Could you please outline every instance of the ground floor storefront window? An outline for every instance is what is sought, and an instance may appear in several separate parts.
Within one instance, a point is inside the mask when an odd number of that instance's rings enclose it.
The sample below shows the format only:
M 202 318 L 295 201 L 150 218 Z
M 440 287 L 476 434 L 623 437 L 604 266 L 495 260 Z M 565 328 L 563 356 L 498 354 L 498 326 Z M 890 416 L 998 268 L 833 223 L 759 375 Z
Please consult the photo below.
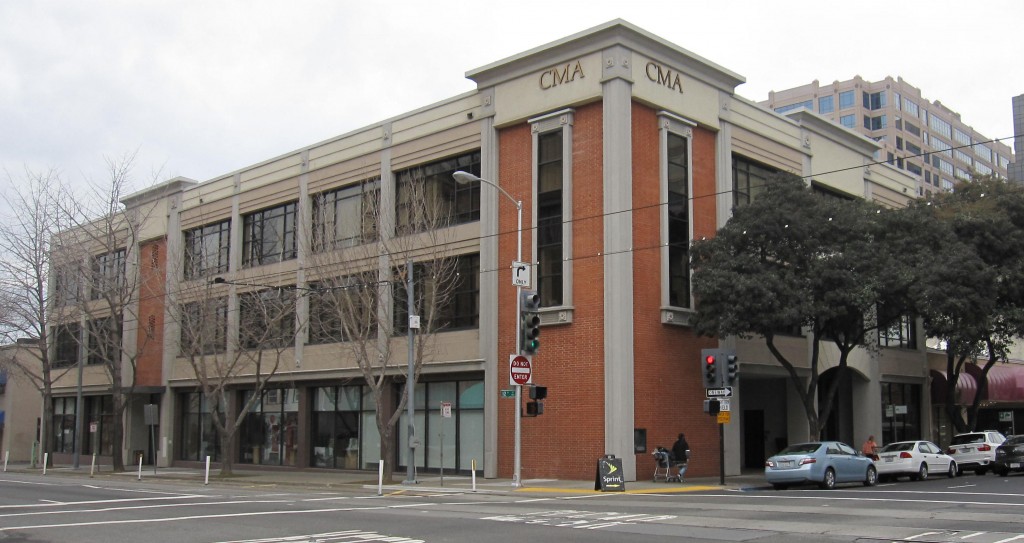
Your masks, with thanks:
M 480 379 L 418 383 L 415 392 L 415 426 L 420 444 L 415 450 L 415 465 L 418 470 L 440 470 L 441 466 L 448 470 L 467 472 L 472 469 L 472 462 L 476 459 L 478 467 L 482 467 L 484 414 L 483 410 L 484 384 Z M 403 414 L 397 428 L 399 465 L 404 467 L 408 466 L 407 414 Z M 449 404 L 451 416 L 446 418 L 447 409 L 442 409 L 445 403 Z
M 298 389 L 294 388 L 265 389 L 246 415 L 245 420 L 240 430 L 240 449 L 239 462 L 244 463 L 289 466 L 295 466 L 297 462 L 298 446 Z M 256 392 L 244 391 L 241 405 L 245 405 Z
M 921 401 L 922 389 L 921 385 L 906 383 L 882 382 L 881 387 L 882 417 L 882 426 L 883 430 L 881 443 L 889 443 L 899 441 L 922 439 L 921 418 Z
M 375 404 L 368 387 L 356 386 L 328 386 L 310 389 L 313 396 L 312 438 L 311 443 L 312 449 L 311 464 L 315 467 L 347 469 L 359 469 L 363 465 L 368 469 L 376 465 L 379 460 L 379 435 L 377 431 L 375 416 Z
M 83 439 L 80 450 L 82 454 L 112 455 L 112 428 L 113 418 L 112 395 L 83 397 L 83 410 L 85 417 L 82 422 Z M 59 397 L 53 399 L 54 413 L 52 421 L 53 452 L 73 454 L 75 449 L 77 397 Z
M 201 393 L 197 392 L 180 394 L 181 416 L 180 458 L 184 460 L 199 461 L 205 461 L 208 455 L 214 461 L 220 461 L 220 442 L 213 422 L 209 403 Z

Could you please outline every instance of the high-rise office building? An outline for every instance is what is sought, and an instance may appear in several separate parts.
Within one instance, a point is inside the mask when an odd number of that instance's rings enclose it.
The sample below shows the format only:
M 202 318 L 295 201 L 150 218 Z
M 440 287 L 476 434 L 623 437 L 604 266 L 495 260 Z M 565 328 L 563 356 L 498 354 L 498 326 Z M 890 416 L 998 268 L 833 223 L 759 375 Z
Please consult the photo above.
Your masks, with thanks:
M 1009 146 L 977 131 L 962 120 L 960 114 L 941 103 L 923 98 L 921 90 L 899 78 L 887 77 L 880 81 L 873 82 L 856 75 L 853 79 L 822 85 L 816 80 L 806 85 L 769 93 L 769 99 L 760 103 L 780 113 L 803 107 L 883 144 L 876 157 L 920 177 L 919 196 L 938 190 L 950 190 L 957 180 L 969 180 L 972 174 L 995 174 L 1005 178 L 1013 155 Z
M 1008 167 L 1008 178 L 1012 181 L 1019 183 L 1024 184 L 1024 160 L 1021 159 L 1021 153 L 1024 152 L 1024 94 L 1012 97 L 1012 103 L 1014 134 L 1014 146 L 1016 154 L 1016 160 L 1012 161 Z

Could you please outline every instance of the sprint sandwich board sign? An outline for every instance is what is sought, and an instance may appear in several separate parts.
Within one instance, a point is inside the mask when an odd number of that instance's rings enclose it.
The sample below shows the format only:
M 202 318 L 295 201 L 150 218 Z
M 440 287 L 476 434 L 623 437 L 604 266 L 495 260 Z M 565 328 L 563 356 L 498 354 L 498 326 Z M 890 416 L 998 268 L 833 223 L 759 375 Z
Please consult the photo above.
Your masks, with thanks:
M 613 455 L 607 455 L 598 459 L 594 490 L 599 490 L 603 492 L 625 492 L 625 482 L 621 459 L 617 458 Z

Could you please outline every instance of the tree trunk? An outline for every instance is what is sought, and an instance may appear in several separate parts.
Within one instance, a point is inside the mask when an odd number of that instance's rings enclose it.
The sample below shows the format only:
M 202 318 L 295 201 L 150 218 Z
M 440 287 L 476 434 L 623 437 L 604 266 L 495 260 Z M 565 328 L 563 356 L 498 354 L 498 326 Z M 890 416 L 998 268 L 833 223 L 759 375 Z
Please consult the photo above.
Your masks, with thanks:
M 124 428 L 125 422 L 124 418 L 126 405 L 119 386 L 114 385 L 112 392 L 113 422 L 112 429 L 112 469 L 116 472 L 121 472 L 125 471 L 123 452 L 124 446 Z
M 225 431 L 220 433 L 221 449 L 221 464 L 220 477 L 228 477 L 233 475 L 233 450 L 234 432 L 229 433 Z
M 52 425 L 54 414 L 53 410 L 52 393 L 48 390 L 43 393 L 43 414 L 40 423 L 39 449 L 35 451 L 37 458 L 33 458 L 33 463 L 37 460 L 43 460 L 43 453 L 53 453 L 53 432 Z M 52 467 L 52 454 L 48 457 L 48 462 Z

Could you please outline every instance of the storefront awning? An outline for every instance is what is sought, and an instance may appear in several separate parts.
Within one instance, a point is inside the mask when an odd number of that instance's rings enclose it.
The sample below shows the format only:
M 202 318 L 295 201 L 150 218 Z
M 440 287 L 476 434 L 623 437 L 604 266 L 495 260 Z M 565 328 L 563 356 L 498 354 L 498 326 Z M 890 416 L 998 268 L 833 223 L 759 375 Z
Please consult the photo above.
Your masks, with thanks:
M 959 376 L 955 390 L 956 399 L 955 403 L 958 405 L 969 405 L 973 402 L 977 392 L 977 384 L 975 379 L 967 372 L 962 371 Z M 931 395 L 933 403 L 942 404 L 947 403 L 946 399 L 947 393 L 947 380 L 945 372 L 935 370 L 931 370 Z
M 983 399 L 991 401 L 1016 402 L 1024 402 L 1024 365 L 1003 363 L 993 366 L 988 373 L 988 388 L 987 393 Z M 967 364 L 965 373 L 969 373 L 977 380 L 981 378 L 981 367 L 973 364 Z

